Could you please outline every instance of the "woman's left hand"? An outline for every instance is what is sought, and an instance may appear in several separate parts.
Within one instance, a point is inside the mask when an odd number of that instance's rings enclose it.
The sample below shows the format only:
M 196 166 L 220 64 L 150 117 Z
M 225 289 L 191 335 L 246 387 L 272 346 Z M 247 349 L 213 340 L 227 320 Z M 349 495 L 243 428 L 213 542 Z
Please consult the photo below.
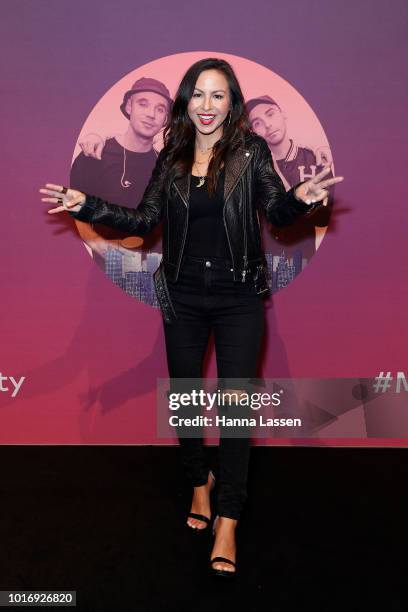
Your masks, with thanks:
M 50 214 L 58 213 L 64 211 L 70 211 L 79 212 L 86 201 L 86 194 L 76 190 L 65 187 L 61 185 L 51 184 L 47 183 L 44 188 L 39 189 L 39 192 L 53 197 L 41 198 L 41 201 L 61 205 L 46 211 Z
M 332 185 L 340 182 L 344 180 L 344 176 L 336 177 L 323 180 L 326 175 L 330 172 L 331 168 L 327 166 L 320 172 L 311 179 L 301 184 L 295 191 L 296 197 L 307 204 L 312 204 L 323 200 L 328 197 L 329 193 L 326 188 Z

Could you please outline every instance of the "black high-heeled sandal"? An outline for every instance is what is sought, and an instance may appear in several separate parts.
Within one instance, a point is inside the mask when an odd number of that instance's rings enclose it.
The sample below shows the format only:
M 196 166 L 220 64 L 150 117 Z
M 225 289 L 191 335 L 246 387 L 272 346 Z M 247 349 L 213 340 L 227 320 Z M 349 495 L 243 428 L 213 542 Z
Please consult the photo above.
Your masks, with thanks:
M 236 568 L 236 564 L 232 561 L 224 557 L 220 556 L 217 556 L 210 560 L 210 572 L 212 576 L 216 577 L 233 578 L 236 574 L 236 569 L 233 571 L 223 569 L 215 568 L 211 565 L 215 562 L 222 562 L 230 564 Z
M 221 556 L 217 556 L 209 560 L 209 569 L 211 576 L 218 577 L 227 578 L 231 579 L 235 576 L 237 572 L 236 567 L 236 563 L 229 559 Z M 230 564 L 236 569 L 233 571 L 222 569 L 217 569 L 213 567 L 213 562 L 221 562 Z M 220 515 L 217 515 L 214 520 L 212 530 L 213 535 L 215 535 L 215 526 L 218 519 Z
M 189 517 L 197 519 L 206 523 L 207 525 L 206 527 L 202 527 L 202 528 L 190 526 L 187 522 L 187 527 L 188 527 L 192 530 L 197 533 L 202 531 L 206 531 L 207 528 L 211 521 L 211 518 L 201 514 L 190 512 L 187 517 L 188 518 Z M 210 489 L 210 494 L 214 488 L 215 484 L 215 477 L 212 471 L 210 469 L 209 474 L 211 475 L 212 479 L 212 483 Z

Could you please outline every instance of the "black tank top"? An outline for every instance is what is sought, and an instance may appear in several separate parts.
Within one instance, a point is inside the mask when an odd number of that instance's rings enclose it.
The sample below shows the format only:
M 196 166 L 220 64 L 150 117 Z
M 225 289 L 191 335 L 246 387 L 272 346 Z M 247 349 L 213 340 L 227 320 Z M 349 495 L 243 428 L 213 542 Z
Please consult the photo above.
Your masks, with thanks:
M 224 169 L 222 167 L 218 180 L 215 194 L 211 198 L 207 189 L 207 178 L 201 187 L 197 186 L 200 181 L 199 177 L 191 175 L 189 207 L 189 221 L 184 252 L 189 255 L 199 257 L 221 257 L 227 259 L 231 259 L 227 236 L 225 230 L 223 219 L 224 191 L 224 180 L 225 176 Z

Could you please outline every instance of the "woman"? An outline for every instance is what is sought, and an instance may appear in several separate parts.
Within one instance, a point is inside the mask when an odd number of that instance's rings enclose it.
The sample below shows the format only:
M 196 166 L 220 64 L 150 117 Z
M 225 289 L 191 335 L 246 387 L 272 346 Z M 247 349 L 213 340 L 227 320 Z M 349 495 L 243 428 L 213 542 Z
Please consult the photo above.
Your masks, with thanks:
M 210 333 L 214 332 L 218 377 L 233 383 L 222 387 L 234 396 L 236 408 L 247 387 L 234 382 L 255 377 L 263 332 L 263 298 L 268 290 L 266 262 L 261 248 L 258 209 L 275 225 L 290 225 L 298 216 L 310 214 L 328 196 L 327 187 L 340 181 L 343 177 L 324 179 L 330 168 L 326 168 L 312 179 L 298 184 L 287 192 L 274 168 L 270 151 L 266 141 L 251 131 L 240 86 L 232 68 L 225 60 L 206 58 L 195 63 L 188 69 L 179 86 L 169 120 L 164 131 L 164 146 L 159 155 L 149 183 L 137 208 L 133 209 L 109 203 L 97 197 L 50 183 L 39 191 L 47 195 L 42 201 L 61 204 L 49 210 L 50 214 L 66 211 L 80 220 L 104 224 L 143 237 L 163 219 L 163 259 L 155 275 L 156 290 L 162 311 L 169 376 L 174 390 L 181 379 L 199 379 Z M 226 437 L 221 430 L 219 450 L 218 513 L 213 526 L 214 542 L 210 557 L 210 571 L 215 576 L 232 577 L 236 571 L 235 529 L 245 501 L 250 442 L 249 435 L 240 431 L 237 437 Z M 206 464 L 201 437 L 186 437 L 178 430 L 182 461 L 189 481 L 193 488 L 193 500 L 186 524 L 198 532 L 206 528 L 211 519 L 210 494 L 216 479 Z

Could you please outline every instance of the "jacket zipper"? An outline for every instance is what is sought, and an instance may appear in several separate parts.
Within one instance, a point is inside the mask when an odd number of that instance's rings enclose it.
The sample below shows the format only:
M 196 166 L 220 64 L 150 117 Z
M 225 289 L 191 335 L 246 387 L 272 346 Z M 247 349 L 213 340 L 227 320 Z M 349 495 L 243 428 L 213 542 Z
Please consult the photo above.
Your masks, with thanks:
M 226 234 L 229 246 L 233 268 L 235 269 L 234 259 L 233 256 L 232 249 L 229 236 L 225 219 L 225 204 L 224 202 L 223 213 L 223 221 Z
M 235 187 L 242 176 L 245 172 L 248 166 L 252 156 L 252 152 L 247 152 L 249 153 L 247 162 L 231 188 L 229 193 L 224 203 L 223 212 L 223 217 L 224 225 L 227 237 L 233 265 L 235 271 L 235 265 L 231 245 L 226 224 L 225 219 L 225 209 L 226 203 L 233 191 L 234 191 Z M 244 269 L 242 272 L 242 282 L 245 282 L 246 271 L 247 267 L 247 263 L 246 230 L 245 204 L 244 205 L 244 236 L 245 246 L 244 265 Z
M 177 281 L 179 273 L 180 266 L 186 238 L 188 226 L 189 216 L 189 208 L 188 201 L 185 200 L 178 188 L 175 182 L 174 185 L 181 199 L 184 203 L 187 209 L 187 216 L 184 231 L 182 246 L 180 250 L 180 252 L 176 270 L 176 275 L 175 280 Z
M 246 277 L 247 271 L 247 264 L 248 260 L 247 255 L 247 234 L 246 230 L 247 212 L 247 193 L 246 189 L 242 190 L 244 191 L 243 214 L 244 220 L 243 218 L 244 240 L 244 254 L 243 258 L 244 262 L 244 267 L 242 271 L 242 277 L 241 281 L 244 282 Z

